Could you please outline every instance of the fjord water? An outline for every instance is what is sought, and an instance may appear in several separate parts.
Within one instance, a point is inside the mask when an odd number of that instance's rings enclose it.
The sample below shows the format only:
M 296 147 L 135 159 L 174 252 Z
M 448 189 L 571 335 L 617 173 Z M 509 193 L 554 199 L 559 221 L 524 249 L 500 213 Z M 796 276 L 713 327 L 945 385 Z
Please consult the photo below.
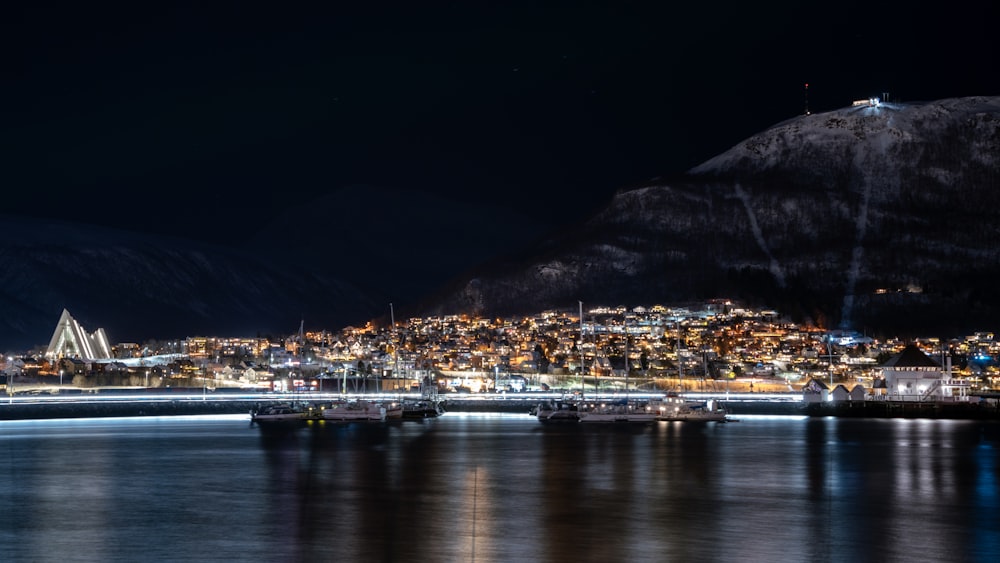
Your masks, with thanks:
M 1000 425 L 966 421 L 810 419 L 794 417 L 746 417 L 732 424 L 661 423 L 636 427 L 572 424 L 542 425 L 530 416 L 449 413 L 441 418 L 385 424 L 352 423 L 274 430 L 250 425 L 247 415 L 0 422 L 0 561 L 538 561 L 995 561 L 1000 553 Z

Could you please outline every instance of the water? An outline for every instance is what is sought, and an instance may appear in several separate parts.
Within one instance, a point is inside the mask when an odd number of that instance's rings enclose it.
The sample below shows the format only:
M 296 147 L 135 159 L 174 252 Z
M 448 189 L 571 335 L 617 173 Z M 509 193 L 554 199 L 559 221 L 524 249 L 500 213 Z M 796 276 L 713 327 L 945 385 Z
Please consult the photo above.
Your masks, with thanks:
M 1000 549 L 1000 424 L 958 421 L 820 419 L 749 417 L 732 424 L 663 423 L 639 427 L 541 424 L 526 415 L 468 415 L 452 412 L 438 419 L 381 424 L 354 423 L 268 432 L 249 424 L 246 416 L 66 420 L 0 423 L 0 561 L 626 561 L 996 561 Z

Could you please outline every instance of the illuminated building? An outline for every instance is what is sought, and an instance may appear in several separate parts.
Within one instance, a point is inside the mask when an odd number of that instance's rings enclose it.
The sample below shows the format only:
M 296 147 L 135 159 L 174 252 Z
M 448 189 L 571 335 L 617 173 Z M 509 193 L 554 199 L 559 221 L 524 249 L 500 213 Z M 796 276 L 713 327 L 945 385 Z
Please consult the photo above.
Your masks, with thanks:
M 95 332 L 88 334 L 78 322 L 64 308 L 44 356 L 50 360 L 59 358 L 106 359 L 111 359 L 111 348 L 103 329 L 99 328 Z

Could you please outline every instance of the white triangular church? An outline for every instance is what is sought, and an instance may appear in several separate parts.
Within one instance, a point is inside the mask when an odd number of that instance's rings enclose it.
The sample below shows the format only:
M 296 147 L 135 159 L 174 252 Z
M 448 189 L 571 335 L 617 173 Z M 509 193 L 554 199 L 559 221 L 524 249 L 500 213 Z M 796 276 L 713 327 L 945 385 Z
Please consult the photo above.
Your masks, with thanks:
M 44 357 L 51 359 L 65 358 L 98 359 L 108 359 L 112 357 L 109 343 L 103 329 L 99 328 L 93 334 L 88 334 L 78 322 L 64 309 L 59 320 Z

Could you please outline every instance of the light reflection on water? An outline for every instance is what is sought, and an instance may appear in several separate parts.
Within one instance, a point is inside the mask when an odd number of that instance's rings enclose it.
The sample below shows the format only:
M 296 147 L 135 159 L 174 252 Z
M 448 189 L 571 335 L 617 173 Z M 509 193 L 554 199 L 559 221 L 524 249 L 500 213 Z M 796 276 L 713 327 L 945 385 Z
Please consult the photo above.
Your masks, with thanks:
M 399 561 L 681 561 L 826 561 L 993 560 L 1000 547 L 999 425 L 958 421 L 856 420 L 748 417 L 731 424 L 661 423 L 641 426 L 542 424 L 525 415 L 449 415 L 440 418 L 384 424 L 344 423 L 292 429 L 252 427 L 245 416 L 68 420 L 0 423 L 0 555 L 3 561 L 136 560 Z

